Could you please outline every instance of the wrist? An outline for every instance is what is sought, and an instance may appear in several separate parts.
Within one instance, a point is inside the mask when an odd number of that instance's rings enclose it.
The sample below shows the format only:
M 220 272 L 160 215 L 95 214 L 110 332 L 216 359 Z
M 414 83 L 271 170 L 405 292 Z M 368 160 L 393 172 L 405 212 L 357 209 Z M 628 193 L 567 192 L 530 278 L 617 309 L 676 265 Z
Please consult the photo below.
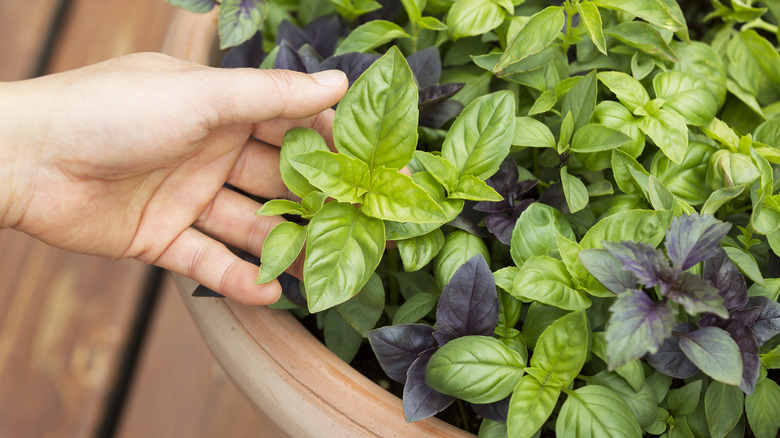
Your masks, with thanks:
M 28 105 L 30 101 L 30 96 L 25 97 L 22 83 L 0 83 L 0 228 L 8 228 L 15 227 L 21 220 L 29 202 L 30 190 L 35 172 L 35 144 L 33 132 L 29 132 L 34 125 Z

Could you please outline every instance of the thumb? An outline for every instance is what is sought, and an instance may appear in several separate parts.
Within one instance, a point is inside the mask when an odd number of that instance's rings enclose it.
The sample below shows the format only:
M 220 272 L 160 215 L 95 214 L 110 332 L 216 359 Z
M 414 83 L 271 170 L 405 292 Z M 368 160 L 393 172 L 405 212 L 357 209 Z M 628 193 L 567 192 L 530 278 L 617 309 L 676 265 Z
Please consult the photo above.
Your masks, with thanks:
M 309 74 L 286 70 L 232 69 L 211 69 L 212 73 L 218 76 L 216 80 L 220 87 L 207 87 L 202 89 L 207 93 L 205 97 L 219 114 L 219 120 L 230 123 L 247 123 L 252 124 L 277 118 L 298 119 L 309 117 L 328 109 L 339 101 L 347 91 L 348 81 L 344 73 L 337 70 L 330 70 Z

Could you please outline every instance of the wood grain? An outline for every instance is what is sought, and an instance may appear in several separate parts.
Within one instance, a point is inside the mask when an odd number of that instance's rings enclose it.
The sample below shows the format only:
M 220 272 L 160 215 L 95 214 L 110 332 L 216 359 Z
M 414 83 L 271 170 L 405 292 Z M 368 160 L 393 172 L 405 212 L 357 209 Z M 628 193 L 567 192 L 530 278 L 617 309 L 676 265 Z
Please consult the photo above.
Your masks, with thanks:
M 111 261 L 59 251 L 12 230 L 1 230 L 0 235 L 0 315 L 0 432 L 0 437 L 37 437 L 42 436 L 83 437 L 92 436 L 104 413 L 105 403 L 113 388 L 119 361 L 127 339 L 147 267 L 134 261 Z
M 202 437 L 252 437 L 275 438 L 278 433 L 268 426 L 270 422 L 254 410 L 217 363 L 201 336 L 185 307 L 169 275 L 167 275 L 150 329 L 150 336 L 145 344 L 128 403 L 118 430 L 118 438 L 163 436 Z
M 60 6 L 61 0 L 1 0 L 0 5 L 0 81 L 12 81 L 25 79 L 31 77 L 35 72 Z

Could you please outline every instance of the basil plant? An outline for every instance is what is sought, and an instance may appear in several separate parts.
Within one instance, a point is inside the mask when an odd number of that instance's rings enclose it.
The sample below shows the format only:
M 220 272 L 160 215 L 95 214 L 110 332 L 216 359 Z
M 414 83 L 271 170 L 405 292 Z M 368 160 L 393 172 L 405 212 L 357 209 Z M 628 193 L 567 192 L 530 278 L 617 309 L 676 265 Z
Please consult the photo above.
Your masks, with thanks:
M 760 0 L 563 0 L 222 0 L 218 10 L 224 68 L 276 68 L 311 73 L 335 68 L 346 72 L 351 88 L 335 108 L 332 150 L 316 131 L 297 127 L 285 133 L 280 162 L 281 178 L 298 200 L 264 199 L 259 215 L 283 215 L 287 219 L 269 233 L 259 258 L 259 284 L 280 278 L 285 293 L 276 305 L 310 321 L 329 348 L 348 363 L 361 352 L 372 355 L 403 403 L 406 422 L 438 416 L 482 437 L 596 436 L 731 437 L 775 437 L 780 429 L 780 185 L 780 2 Z M 191 11 L 204 12 L 217 7 L 217 0 L 168 0 Z M 301 282 L 284 273 L 301 256 L 304 261 Z

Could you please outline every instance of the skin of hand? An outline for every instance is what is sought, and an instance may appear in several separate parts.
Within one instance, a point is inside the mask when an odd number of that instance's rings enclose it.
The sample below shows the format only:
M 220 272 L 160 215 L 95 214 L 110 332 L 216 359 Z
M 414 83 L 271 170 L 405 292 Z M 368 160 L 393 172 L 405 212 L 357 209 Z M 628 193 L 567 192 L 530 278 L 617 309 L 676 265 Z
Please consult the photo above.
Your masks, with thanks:
M 58 248 L 113 258 L 133 258 L 183 274 L 232 299 L 247 304 L 269 304 L 277 300 L 281 290 L 277 281 L 256 286 L 257 267 L 236 257 L 225 244 L 259 254 L 268 232 L 283 219 L 253 214 L 262 204 L 222 186 L 226 182 L 250 194 L 266 198 L 291 198 L 279 174 L 279 153 L 285 131 L 293 127 L 308 127 L 319 131 L 332 147 L 332 107 L 347 91 L 347 79 L 342 72 L 329 71 L 311 75 L 288 71 L 248 69 L 216 69 L 189 63 L 159 54 L 133 54 L 76 70 L 21 82 L 0 83 L 0 217 L 0 227 L 13 227 Z M 300 259 L 289 271 L 300 278 Z

